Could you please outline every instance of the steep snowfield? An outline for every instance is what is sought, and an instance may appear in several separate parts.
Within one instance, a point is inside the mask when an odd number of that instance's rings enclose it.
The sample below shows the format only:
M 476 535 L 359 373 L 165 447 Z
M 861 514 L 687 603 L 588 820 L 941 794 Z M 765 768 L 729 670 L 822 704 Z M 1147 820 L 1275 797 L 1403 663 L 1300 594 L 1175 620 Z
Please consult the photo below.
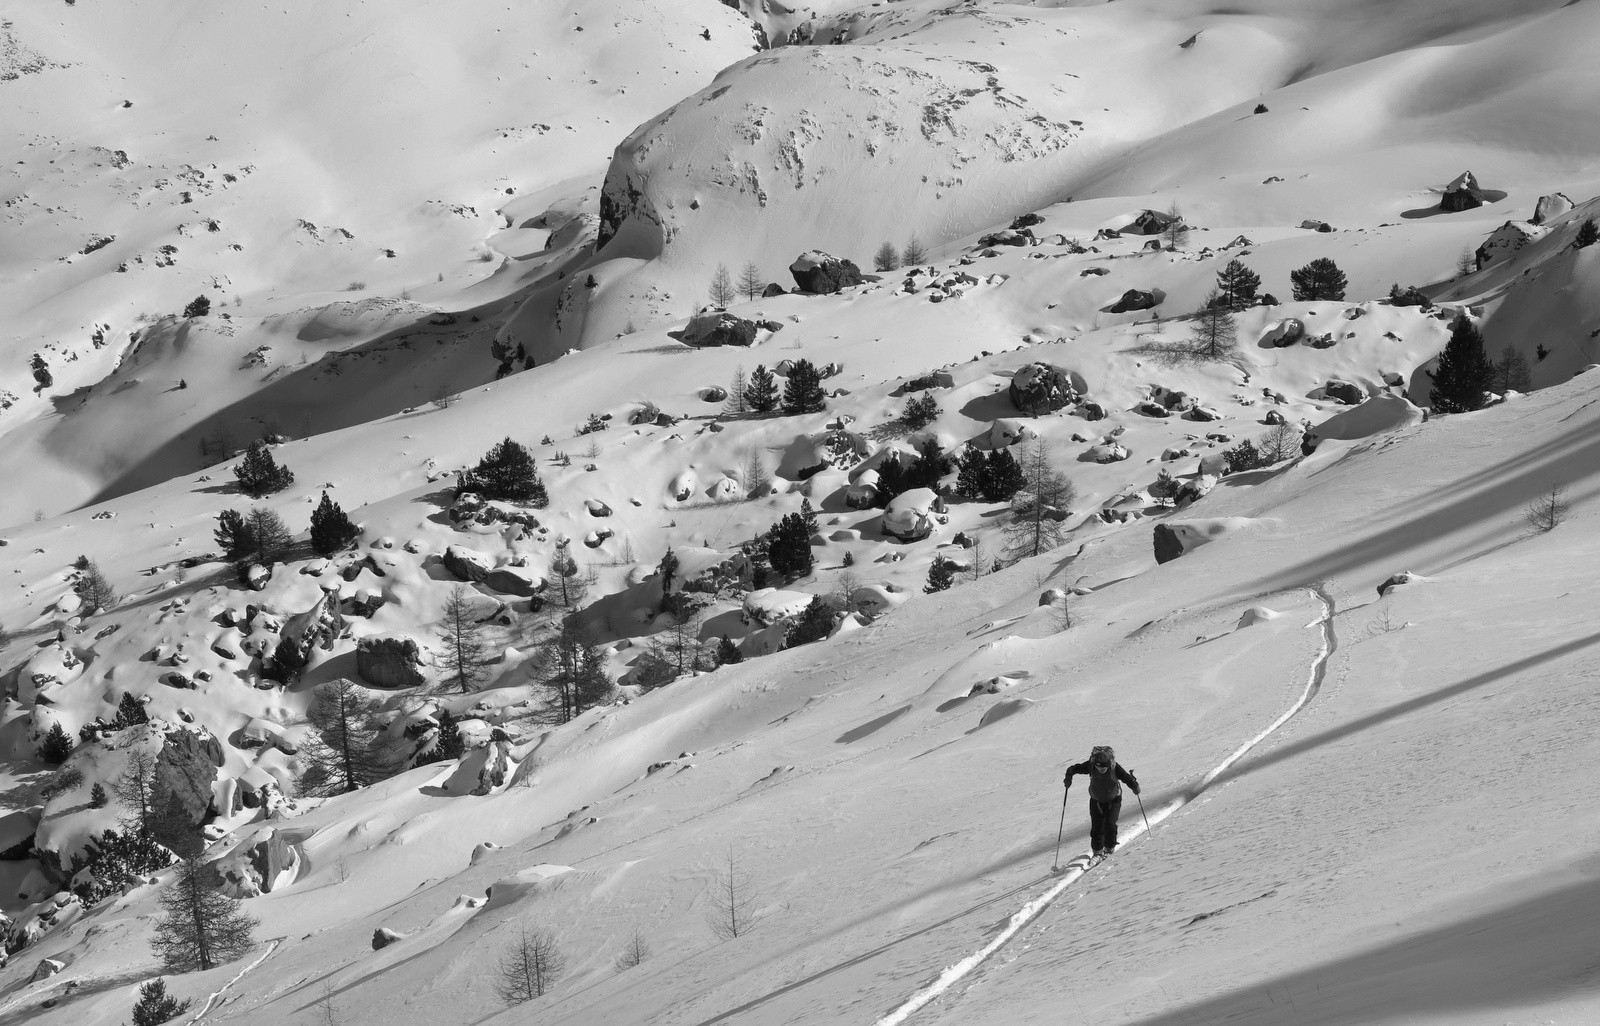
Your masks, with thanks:
M 210 854 L 232 867 L 270 847 L 279 878 L 248 902 L 260 942 L 244 961 L 168 981 L 203 1022 L 375 1022 L 732 1023 L 1584 1023 L 1600 1019 L 1590 940 L 1597 907 L 1595 559 L 1597 248 L 1573 248 L 1582 221 L 1600 215 L 1590 4 L 1461 2 L 1145 3 L 743 5 L 769 39 L 802 42 L 749 56 L 757 26 L 725 4 L 610 0 L 508 11 L 451 6 L 42 8 L 14 14 L 0 37 L 0 125 L 24 144 L 0 206 L 0 306 L 12 405 L 0 413 L 0 562 L 13 586 L 0 591 L 0 852 L 30 834 L 59 866 L 117 817 L 87 801 L 149 730 L 77 748 L 84 783 L 46 800 L 37 743 L 55 722 L 72 735 L 133 693 L 162 724 L 203 727 L 221 746 Z M 619 698 L 559 725 L 531 655 L 553 623 L 510 592 L 472 586 L 494 656 L 479 692 L 374 691 L 389 716 L 449 707 L 476 748 L 342 797 L 232 812 L 234 795 L 295 777 L 311 688 L 356 673 L 360 638 L 403 634 L 434 650 L 453 548 L 518 577 L 549 577 L 559 540 L 593 576 L 585 605 Z M 0 1023 L 121 1023 L 156 964 L 147 945 L 162 877 L 83 911 L 29 858 L 0 862 L 0 908 L 29 938 L 0 969 Z M 929 438 L 951 452 L 1043 440 L 1077 491 L 1061 548 L 927 596 L 933 562 L 1003 556 L 1004 505 L 953 498 L 922 541 L 889 538 L 882 513 L 846 502 L 890 450 L 910 456 Z M 817 511 L 813 572 L 763 597 L 725 588 L 701 611 L 700 640 L 730 637 L 752 658 L 642 694 L 630 681 L 665 618 L 657 562 L 673 546 L 686 578 L 716 565 L 806 501 Z M 858 260 L 915 234 L 932 258 L 832 296 L 781 294 L 729 306 L 762 326 L 754 346 L 694 349 L 677 340 L 719 263 L 789 284 L 788 262 L 813 247 Z M 217 513 L 266 506 L 300 536 L 324 490 L 362 526 L 355 548 L 322 561 L 303 549 L 251 592 L 214 553 Z M 1473 414 L 1423 419 L 1433 363 L 1461 310 L 1529 361 L 1537 390 Z M 533 451 L 551 500 L 528 527 L 452 520 L 454 475 L 507 435 Z M 1108 742 L 1143 783 L 1143 807 L 1125 795 L 1122 850 L 1086 873 L 1084 788 L 1060 795 L 1061 769 Z M 1240 312 L 1229 360 L 1172 363 L 1220 269 L 1237 257 L 1282 301 Z M 733 417 L 710 390 L 801 358 L 830 369 L 824 413 Z M 543 999 L 506 1009 L 492 986 L 499 953 L 522 926 L 551 931 L 569 966 Z M 844 619 L 829 640 L 772 653 L 782 632 L 743 617 L 849 587 L 877 616 Z M 265 679 L 259 653 L 328 594 L 348 628 L 287 688 Z M 1315 452 L 1217 480 L 1201 473 L 1227 448 L 1265 433 L 1270 414 L 1322 439 Z M 1040 361 L 1070 373 L 1092 402 L 1031 418 L 1008 398 L 1012 378 Z M 261 501 L 237 493 L 230 451 L 265 433 L 296 481 Z M 1469 274 L 1457 260 L 1557 190 L 1577 206 Z M 1194 230 L 1177 252 L 1106 232 L 1176 201 Z M 1290 271 L 1327 255 L 1349 276 L 1345 301 L 1291 302 Z M 78 556 L 96 560 L 121 595 L 113 609 L 79 617 L 72 585 Z M 726 941 L 707 922 L 732 861 L 755 923 Z M 901 422 L 906 381 L 933 373 L 939 416 L 918 432 Z M 1530 534 L 1524 508 L 1559 484 L 1573 508 L 1553 532 Z M 1484 207 L 1439 214 L 1441 188 L 1469 168 L 1488 191 Z M 1211 492 L 1176 509 L 1150 494 L 1163 472 Z M 1031 246 L 979 241 L 1033 211 Z M 1385 303 L 1390 283 L 1422 286 L 1437 308 Z M 45 353 L 56 384 L 30 396 L 33 351 Z M 1154 293 L 1154 309 L 1112 312 L 1128 289 Z M 214 298 L 209 317 L 174 316 L 199 291 Z M 1158 564 L 1157 525 L 1185 552 Z M 227 49 L 228 62 L 153 59 Z M 752 458 L 773 480 L 747 495 Z M 650 957 L 616 966 L 636 935 Z M 1272 345 L 1292 318 L 1305 337 Z

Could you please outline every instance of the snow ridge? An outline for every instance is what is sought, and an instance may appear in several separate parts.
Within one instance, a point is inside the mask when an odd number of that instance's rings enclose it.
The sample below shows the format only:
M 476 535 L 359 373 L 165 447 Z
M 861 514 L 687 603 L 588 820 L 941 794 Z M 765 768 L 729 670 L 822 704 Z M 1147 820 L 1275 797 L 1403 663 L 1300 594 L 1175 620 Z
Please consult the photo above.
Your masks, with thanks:
M 1335 604 L 1324 583 L 1319 583 L 1310 589 L 1324 607 L 1321 618 L 1307 626 L 1321 626 L 1323 635 L 1322 644 L 1313 660 L 1306 687 L 1296 702 L 1261 732 L 1242 745 L 1208 773 L 1196 786 L 1161 809 L 1146 823 L 1141 821 L 1130 829 L 1122 846 L 1130 844 L 1198 796 L 1247 753 L 1303 710 L 1318 693 L 1325 677 L 1327 662 L 1337 647 L 1334 623 Z M 931 983 L 915 993 L 901 1005 L 876 1021 L 876 1026 L 893 1026 L 902 1023 L 980 965 L 1007 943 L 1025 926 L 1084 875 L 1088 865 L 1075 861 L 1056 883 L 1014 913 L 1003 929 L 983 947 L 948 967 Z

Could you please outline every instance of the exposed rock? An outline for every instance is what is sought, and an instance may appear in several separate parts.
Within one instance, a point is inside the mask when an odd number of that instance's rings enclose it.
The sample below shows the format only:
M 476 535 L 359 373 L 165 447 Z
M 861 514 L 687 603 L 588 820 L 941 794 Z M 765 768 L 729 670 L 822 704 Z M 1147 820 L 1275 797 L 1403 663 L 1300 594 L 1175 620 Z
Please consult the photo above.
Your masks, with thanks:
M 755 322 L 723 311 L 715 311 L 694 317 L 678 336 L 682 342 L 698 347 L 734 346 L 747 347 L 752 345 L 758 332 L 758 326 Z
M 1077 412 L 1081 413 L 1085 420 L 1092 421 L 1103 420 L 1106 416 L 1106 410 L 1100 403 L 1086 400 L 1079 404 Z
M 1088 389 L 1086 381 L 1076 372 L 1047 363 L 1033 363 L 1018 369 L 1014 374 L 1008 387 L 1008 396 L 1013 406 L 1020 411 L 1034 416 L 1055 411 L 1078 400 Z
M 1308 219 L 1301 222 L 1299 227 L 1303 229 L 1316 231 L 1320 233 L 1329 233 L 1335 230 L 1326 222 L 1313 219 Z
M 1158 235 L 1165 231 L 1176 221 L 1181 221 L 1181 218 L 1176 218 L 1164 212 L 1146 209 L 1136 216 L 1134 220 L 1119 230 L 1121 234 L 1131 234 L 1148 236 L 1153 235 Z
M 61 972 L 65 967 L 65 963 L 56 959 L 46 958 L 40 961 L 29 980 L 30 984 L 46 979 Z
M 762 298 L 770 298 L 787 294 L 783 287 L 776 282 L 772 282 L 767 285 L 762 293 Z
M 1191 450 L 1186 447 L 1173 446 L 1164 449 L 1160 457 L 1161 461 L 1168 462 L 1187 458 L 1193 454 Z
M 1425 311 L 1433 306 L 1433 302 L 1421 290 L 1414 286 L 1409 286 L 1399 292 L 1391 294 L 1389 301 L 1394 307 L 1419 307 Z
M 842 289 L 862 284 L 865 280 L 859 268 L 852 261 L 836 258 L 823 252 L 813 250 L 801 255 L 789 267 L 801 292 L 813 294 L 835 294 Z
M 217 737 L 185 728 L 179 728 L 164 734 L 164 744 L 157 757 L 152 793 L 162 795 L 168 814 L 179 818 L 191 828 L 198 828 L 210 814 L 212 801 L 212 786 L 224 761 L 223 748 Z
M 1228 475 L 1231 468 L 1226 455 L 1221 453 L 1213 453 L 1203 457 L 1199 462 L 1199 474 L 1217 477 Z
M 1164 297 L 1160 290 L 1146 290 L 1128 289 L 1108 311 L 1114 313 L 1121 313 L 1139 311 L 1151 309 L 1158 305 Z
M 1009 246 L 1028 247 L 1033 241 L 1032 233 L 1026 230 L 1006 229 L 982 236 L 978 243 L 978 247 Z
M 593 499 L 589 499 L 584 502 L 586 510 L 590 515 L 598 518 L 609 517 L 613 515 L 613 510 L 606 504 L 599 500 Z
M 723 403 L 728 397 L 726 389 L 719 386 L 708 386 L 699 392 L 701 400 L 710 403 Z
M 1543 225 L 1571 211 L 1575 206 L 1572 200 L 1563 193 L 1557 192 L 1543 196 L 1537 201 L 1534 213 L 1530 219 L 1530 223 L 1534 225 Z
M 1219 412 L 1197 404 L 1188 411 L 1186 415 L 1189 419 L 1199 422 L 1210 422 L 1219 420 L 1221 416 Z
M 1322 390 L 1327 397 L 1347 405 L 1358 405 L 1365 401 L 1367 397 L 1366 393 L 1361 387 L 1350 382 L 1338 379 L 1329 379 Z
M 1488 237 L 1475 251 L 1475 265 L 1480 270 L 1494 262 L 1511 256 L 1532 242 L 1544 236 L 1549 230 L 1529 222 L 1507 221 L 1491 233 Z
M 464 546 L 452 545 L 447 547 L 441 557 L 443 564 L 447 570 L 460 580 L 476 583 L 483 581 L 493 569 L 493 560 L 482 552 Z
M 389 688 L 417 688 L 427 681 L 423 669 L 425 662 L 421 647 L 415 639 L 403 635 L 391 634 L 363 637 L 357 642 L 356 653 L 357 672 L 364 681 L 376 687 Z
M 1052 588 L 1046 590 L 1040 594 L 1038 601 L 1038 605 L 1042 607 L 1055 605 L 1065 601 L 1065 593 L 1062 589 L 1056 588 Z
M 1441 198 L 1440 209 L 1445 212 L 1457 212 L 1480 207 L 1485 203 L 1485 195 L 1472 171 L 1465 171 L 1447 186 Z
M 1164 405 L 1153 400 L 1143 400 L 1133 406 L 1132 411 L 1145 416 L 1161 419 L 1170 417 L 1171 413 Z
M 523 597 L 535 597 L 547 588 L 547 581 L 527 567 L 503 566 L 490 571 L 484 578 L 482 582 L 484 586 L 498 592 Z
M 1218 477 L 1206 474 L 1201 474 L 1195 478 L 1182 483 L 1178 489 L 1174 498 L 1177 506 L 1184 507 L 1206 496 L 1217 485 Z
M 1170 389 L 1160 385 L 1152 385 L 1150 398 L 1159 403 L 1167 410 L 1173 412 L 1182 412 L 1193 408 L 1197 403 L 1196 399 L 1183 391 Z
M 380 927 L 375 930 L 371 942 L 373 951 L 380 950 L 405 938 L 406 935 L 386 927 Z
M 1259 342 L 1263 345 L 1282 348 L 1290 346 L 1305 336 L 1306 332 L 1305 324 L 1301 320 L 1294 318 L 1285 318 L 1271 326 L 1261 338 Z
M 1380 597 L 1386 596 L 1389 591 L 1396 587 L 1417 582 L 1424 579 L 1419 575 L 1409 571 L 1393 574 L 1376 588 Z
M 1155 525 L 1153 532 L 1154 555 L 1158 564 L 1168 562 L 1182 556 L 1185 550 L 1170 526 L 1164 523 Z
M 1038 434 L 1033 428 L 1018 420 L 1012 419 L 1001 419 L 993 422 L 987 437 L 991 446 L 995 448 L 1004 448 L 1029 439 L 1036 438 Z
M 1263 419 L 1263 423 L 1269 425 L 1281 425 L 1286 423 L 1286 419 L 1280 411 L 1276 410 L 1268 410 Z

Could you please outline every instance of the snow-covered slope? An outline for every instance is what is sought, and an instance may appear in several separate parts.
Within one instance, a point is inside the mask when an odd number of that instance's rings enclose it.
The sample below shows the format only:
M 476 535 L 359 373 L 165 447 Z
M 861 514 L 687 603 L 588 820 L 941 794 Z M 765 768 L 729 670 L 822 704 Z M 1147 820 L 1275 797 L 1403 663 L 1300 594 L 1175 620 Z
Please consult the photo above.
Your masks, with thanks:
M 170 870 L 88 907 L 64 895 L 62 871 L 126 810 L 90 800 L 144 751 L 199 768 L 210 857 L 261 925 L 245 960 L 167 981 L 203 1022 L 895 1023 L 1581 1023 L 1600 1017 L 1585 933 L 1594 917 L 1594 603 L 1596 250 L 1575 243 L 1600 206 L 1588 54 L 1597 8 L 1552 2 L 1073 3 L 572 4 L 475 11 L 409 0 L 402 8 L 128 6 L 99 17 L 81 4 L 14 15 L 0 38 L 2 123 L 27 145 L 6 176 L 0 295 L 13 404 L 1 414 L 0 675 L 0 908 L 12 950 L 0 971 L 0 1022 L 120 1023 L 157 964 L 147 943 Z M 369 639 L 420 644 L 424 685 L 367 689 L 401 755 L 445 708 L 463 722 L 468 751 L 333 799 L 297 797 L 312 689 L 341 677 L 372 683 L 357 652 Z M 1075 487 L 1061 547 L 1029 559 L 1007 546 L 1005 503 L 918 495 L 912 542 L 888 534 L 883 510 L 856 505 L 892 451 L 910 459 L 926 444 L 1023 453 L 1040 441 Z M 751 347 L 696 348 L 680 341 L 718 263 L 790 285 L 788 262 L 816 247 L 859 262 L 915 236 L 932 256 L 827 297 L 787 292 L 728 305 L 756 331 Z M 1529 361 L 1535 390 L 1471 414 L 1423 418 L 1436 357 L 1461 313 Z M 361 526 L 355 545 L 323 560 L 302 544 L 252 591 L 216 553 L 219 512 L 272 509 L 301 540 L 324 491 Z M 540 656 L 567 609 L 553 601 L 562 551 L 579 561 L 577 613 L 596 634 L 614 699 L 560 723 Z M 1061 769 L 1108 742 L 1141 780 L 1143 807 L 1125 795 L 1120 853 L 1087 872 L 1082 785 L 1061 801 Z M 551 501 L 494 518 L 457 504 L 454 475 L 506 436 L 532 451 Z M 700 604 L 695 641 L 736 645 L 747 658 L 646 692 L 636 682 L 673 629 L 658 562 L 677 552 L 676 600 Z M 1224 265 L 1239 259 L 1275 297 L 1236 314 L 1237 350 L 1217 361 L 1174 359 Z M 801 358 L 827 370 L 822 413 L 738 415 L 720 394 L 761 364 L 786 377 Z M 551 932 L 568 964 L 549 994 L 508 1008 L 494 992 L 498 956 L 523 927 Z M 467 586 L 489 648 L 474 692 L 441 693 L 438 630 L 451 592 Z M 809 505 L 813 571 L 757 592 L 740 547 Z M 237 492 L 233 450 L 264 435 L 295 482 L 260 500 Z M 817 594 L 858 607 L 825 640 L 779 651 L 786 625 Z M 1290 272 L 1321 256 L 1346 272 L 1346 299 L 1291 302 Z M 1282 423 L 1290 449 L 1268 467 L 1217 475 L 1222 454 Z M 1193 230 L 1177 250 L 1120 228 L 1176 202 Z M 1055 413 L 1019 408 L 1012 392 L 1057 371 L 1082 394 Z M 75 592 L 86 556 L 119 592 L 111 608 L 84 616 Z M 1483 183 L 1484 206 L 1444 214 L 1439 192 L 1467 168 Z M 731 939 L 711 924 L 732 873 L 752 919 Z M 287 685 L 273 679 L 280 642 L 325 633 Z M 1554 488 L 1570 507 L 1552 532 L 1530 532 L 1525 509 Z M 61 775 L 37 756 L 54 724 L 79 743 Z M 1577 202 L 1536 229 L 1513 226 L 1558 190 Z M 909 395 L 938 403 L 924 428 L 901 419 Z M 108 727 L 130 695 L 154 726 Z M 1420 287 L 1435 306 L 1395 306 L 1390 284 Z M 228 48 L 232 66 L 152 56 Z M 960 567 L 951 591 L 922 590 L 941 561 Z M 198 291 L 214 299 L 207 317 L 175 316 Z M 55 383 L 30 396 L 35 349 Z

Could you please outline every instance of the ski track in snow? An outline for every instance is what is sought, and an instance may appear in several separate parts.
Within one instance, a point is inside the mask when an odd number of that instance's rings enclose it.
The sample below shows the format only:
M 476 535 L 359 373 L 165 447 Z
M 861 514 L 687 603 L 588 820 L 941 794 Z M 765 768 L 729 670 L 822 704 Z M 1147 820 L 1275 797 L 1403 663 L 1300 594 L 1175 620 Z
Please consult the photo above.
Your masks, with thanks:
M 1324 583 L 1318 583 L 1310 589 L 1323 606 L 1322 618 L 1309 626 L 1320 624 L 1323 634 L 1322 646 L 1313 661 L 1306 687 L 1297 701 L 1266 728 L 1238 748 L 1202 778 L 1197 784 L 1149 817 L 1147 825 L 1143 818 L 1128 831 L 1126 839 L 1119 848 L 1132 843 L 1196 798 L 1257 745 L 1306 708 L 1320 691 L 1329 658 L 1337 648 L 1334 621 L 1335 604 Z M 938 997 L 997 952 L 1041 912 L 1080 879 L 1089 868 L 1080 854 L 1056 883 L 1015 912 L 1002 930 L 980 949 L 944 969 L 934 981 L 915 993 L 900 1005 L 877 1020 L 875 1026 L 898 1026 Z
M 187 1020 L 187 1026 L 198 1023 L 206 1016 L 223 994 L 271 956 L 286 938 L 281 937 L 270 940 L 268 949 L 261 955 L 242 969 L 218 990 L 209 995 L 200 1010 Z

